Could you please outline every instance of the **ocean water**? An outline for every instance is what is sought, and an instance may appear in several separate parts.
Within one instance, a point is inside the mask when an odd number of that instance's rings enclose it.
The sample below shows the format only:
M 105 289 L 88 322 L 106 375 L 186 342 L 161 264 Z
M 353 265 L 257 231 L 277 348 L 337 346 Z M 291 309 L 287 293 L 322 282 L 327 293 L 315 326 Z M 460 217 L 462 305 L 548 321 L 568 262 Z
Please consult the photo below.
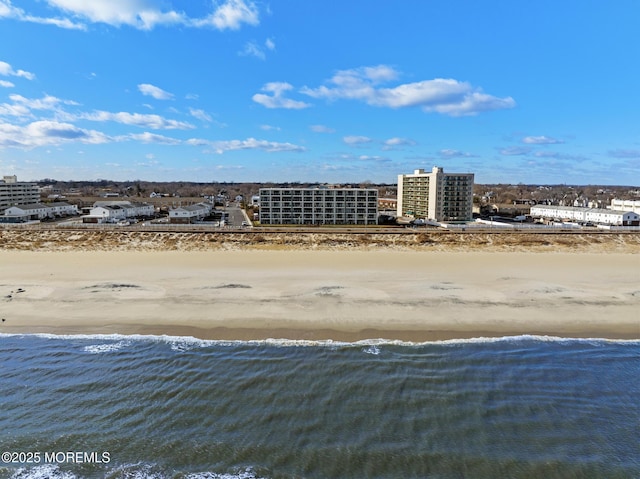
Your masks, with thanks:
M 192 338 L 133 336 L 0 335 L 0 478 L 110 478 L 242 479 L 268 478 L 640 478 L 640 342 L 527 337 L 414 344 L 383 341 L 352 343 L 277 341 L 239 342 L 202 341 Z

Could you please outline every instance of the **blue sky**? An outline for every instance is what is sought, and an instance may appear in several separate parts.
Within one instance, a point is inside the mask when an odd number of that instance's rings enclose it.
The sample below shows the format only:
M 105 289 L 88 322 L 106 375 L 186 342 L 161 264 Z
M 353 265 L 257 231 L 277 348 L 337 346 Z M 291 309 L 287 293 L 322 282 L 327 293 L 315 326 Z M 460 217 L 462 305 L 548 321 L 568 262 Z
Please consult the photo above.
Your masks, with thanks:
M 438 165 L 451 172 L 475 172 L 477 183 L 614 184 L 640 186 L 640 2 L 635 0 L 495 1 L 430 0 L 321 2 L 314 0 L 0 0 L 0 174 L 17 174 L 20 180 L 54 178 L 59 180 L 250 181 L 395 182 L 398 174 Z

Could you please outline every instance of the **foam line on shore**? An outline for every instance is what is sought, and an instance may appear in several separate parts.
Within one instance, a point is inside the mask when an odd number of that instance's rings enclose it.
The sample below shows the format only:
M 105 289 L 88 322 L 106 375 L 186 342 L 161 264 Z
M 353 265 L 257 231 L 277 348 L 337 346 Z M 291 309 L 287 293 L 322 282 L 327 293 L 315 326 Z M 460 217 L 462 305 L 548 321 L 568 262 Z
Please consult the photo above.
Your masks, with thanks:
M 130 346 L 134 342 L 163 342 L 171 345 L 174 350 L 181 351 L 212 346 L 244 346 L 309 347 L 328 347 L 335 348 L 395 346 L 403 346 L 410 347 L 430 345 L 455 345 L 510 342 L 514 343 L 527 341 L 538 342 L 610 344 L 640 344 L 640 339 L 579 338 L 537 335 L 525 335 L 494 337 L 483 337 L 439 340 L 420 342 L 414 342 L 381 338 L 361 340 L 352 342 L 329 340 L 299 340 L 271 338 L 260 340 L 217 340 L 201 339 L 190 336 L 103 334 L 64 334 L 60 335 L 48 333 L 0 333 L 0 339 L 11 337 L 33 337 L 56 340 L 101 341 L 115 341 L 111 343 L 105 343 L 84 346 L 85 351 L 91 353 L 101 353 L 114 352 Z

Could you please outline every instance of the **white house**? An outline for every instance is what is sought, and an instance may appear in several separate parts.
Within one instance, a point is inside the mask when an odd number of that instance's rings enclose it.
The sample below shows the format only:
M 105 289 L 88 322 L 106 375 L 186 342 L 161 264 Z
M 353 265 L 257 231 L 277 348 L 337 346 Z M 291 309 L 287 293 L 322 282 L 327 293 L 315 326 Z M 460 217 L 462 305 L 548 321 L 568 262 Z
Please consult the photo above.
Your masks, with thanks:
M 80 213 L 78 210 L 77 205 L 72 205 L 65 202 L 54 202 L 46 204 L 52 211 L 55 216 L 63 217 L 64 216 L 76 215 Z
M 112 223 L 126 219 L 125 209 L 118 205 L 111 206 L 100 206 L 92 208 L 90 214 L 82 218 L 85 223 Z
M 38 203 L 15 206 L 7 208 L 4 213 L 5 217 L 11 217 L 19 221 L 40 220 L 47 218 L 53 219 L 53 218 L 79 214 L 78 212 L 77 206 L 62 202 L 57 202 L 48 204 Z
M 186 224 L 201 220 L 210 215 L 212 209 L 212 205 L 208 203 L 199 203 L 193 205 L 185 206 L 172 209 L 169 212 L 169 219 L 170 223 L 179 224 Z
M 151 204 L 117 200 L 115 201 L 96 201 L 93 206 L 96 207 L 113 206 L 117 206 L 125 210 L 126 217 L 130 218 L 146 216 L 153 216 L 155 213 L 155 207 Z
M 83 217 L 83 222 L 88 223 L 112 223 L 130 218 L 147 217 L 153 216 L 155 212 L 154 206 L 144 203 L 133 203 L 126 201 L 98 201 L 90 211 L 89 215 Z
M 632 211 L 621 211 L 601 209 L 589 209 L 586 213 L 586 221 L 592 223 L 597 224 L 621 226 L 640 226 L 640 214 Z

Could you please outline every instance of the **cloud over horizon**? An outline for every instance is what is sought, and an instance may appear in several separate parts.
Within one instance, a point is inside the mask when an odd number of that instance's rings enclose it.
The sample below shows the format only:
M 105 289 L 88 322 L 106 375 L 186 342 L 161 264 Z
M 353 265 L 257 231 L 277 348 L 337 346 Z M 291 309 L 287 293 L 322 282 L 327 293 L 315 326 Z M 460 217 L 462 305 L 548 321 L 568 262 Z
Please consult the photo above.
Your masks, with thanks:
M 194 138 L 186 141 L 185 143 L 194 146 L 202 146 L 211 148 L 214 153 L 218 154 L 222 154 L 228 151 L 245 150 L 257 149 L 267 152 L 302 152 L 307 150 L 303 147 L 289 143 L 272 142 L 264 140 L 260 140 L 253 138 L 249 138 L 245 140 L 222 140 L 214 141 Z

